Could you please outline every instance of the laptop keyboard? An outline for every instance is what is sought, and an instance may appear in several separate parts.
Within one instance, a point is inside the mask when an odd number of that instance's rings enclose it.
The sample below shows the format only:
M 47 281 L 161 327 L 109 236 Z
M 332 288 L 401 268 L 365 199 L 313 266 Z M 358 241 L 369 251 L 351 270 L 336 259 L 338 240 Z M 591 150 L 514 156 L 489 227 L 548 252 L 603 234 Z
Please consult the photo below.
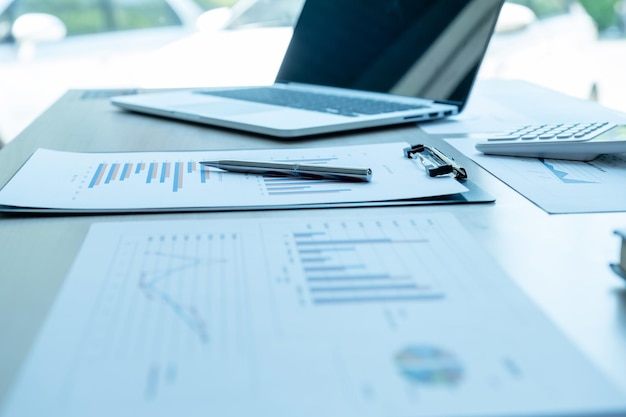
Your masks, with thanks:
M 371 115 L 423 108 L 428 107 L 424 105 L 411 105 L 384 100 L 349 97 L 313 92 L 298 91 L 267 87 L 209 91 L 204 91 L 200 93 L 211 95 L 273 105 L 335 114 L 352 117 L 356 117 L 360 115 Z

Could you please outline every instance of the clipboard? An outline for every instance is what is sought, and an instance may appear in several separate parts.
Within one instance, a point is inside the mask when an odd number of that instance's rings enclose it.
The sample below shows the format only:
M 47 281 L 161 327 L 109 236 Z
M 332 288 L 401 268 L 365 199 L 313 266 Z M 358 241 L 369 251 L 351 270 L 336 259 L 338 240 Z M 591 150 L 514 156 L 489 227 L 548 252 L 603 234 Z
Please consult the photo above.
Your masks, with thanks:
M 95 213 L 209 211 L 360 207 L 493 202 L 494 198 L 468 180 L 465 170 L 441 152 L 428 147 L 404 142 L 325 148 L 298 148 L 298 160 L 305 158 L 345 158 L 358 151 L 358 158 L 368 158 L 378 169 L 378 180 L 365 188 L 329 181 L 308 181 L 259 177 L 234 176 L 212 173 L 198 167 L 199 162 L 214 157 L 218 159 L 237 159 L 241 151 L 183 151 L 96 153 L 65 152 L 41 149 L 34 153 L 28 161 L 0 191 L 0 211 L 31 213 Z M 264 149 L 254 151 L 255 159 L 292 158 L 293 151 Z M 409 163 L 398 163 L 405 155 L 424 166 L 427 176 Z M 59 183 L 59 178 L 73 178 L 77 175 L 82 179 L 78 183 L 65 181 L 61 190 L 52 186 Z M 446 175 L 451 177 L 436 184 L 439 180 L 428 177 Z M 233 194 L 231 190 L 236 185 L 242 192 Z M 392 164 L 398 164 L 397 170 L 387 169 Z M 32 190 L 30 194 L 24 195 L 23 189 Z M 432 193 L 438 189 L 443 189 L 448 192 Z M 251 200 L 242 203 L 242 195 Z M 42 178 L 41 171 L 49 174 Z M 461 186 L 452 185 L 457 180 Z
M 442 205 L 472 203 L 494 203 L 496 199 L 473 182 L 468 178 L 467 171 L 452 158 L 447 156 L 441 151 L 434 147 L 421 144 L 416 144 L 403 149 L 404 157 L 415 160 L 422 164 L 426 173 L 430 177 L 435 177 L 447 175 L 452 175 L 466 187 L 468 191 L 461 193 L 422 198 L 403 200 L 372 202 L 357 204 L 349 204 L 343 203 L 340 207 L 388 206 L 409 205 Z
M 415 160 L 422 164 L 427 175 L 431 177 L 435 177 L 447 175 L 452 175 L 466 187 L 469 191 L 463 193 L 444 195 L 420 199 L 411 200 L 410 204 L 451 204 L 474 203 L 494 203 L 496 199 L 486 192 L 468 178 L 467 171 L 452 158 L 447 156 L 441 151 L 434 147 L 421 144 L 417 144 L 404 148 L 404 157 Z

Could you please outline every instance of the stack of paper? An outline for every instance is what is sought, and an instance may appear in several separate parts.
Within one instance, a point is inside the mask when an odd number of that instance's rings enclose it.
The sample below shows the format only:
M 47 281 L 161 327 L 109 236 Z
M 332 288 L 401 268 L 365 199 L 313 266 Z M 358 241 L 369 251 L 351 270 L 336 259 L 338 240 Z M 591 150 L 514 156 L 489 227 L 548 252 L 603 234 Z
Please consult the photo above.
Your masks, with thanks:
M 451 177 L 429 178 L 420 163 L 405 157 L 403 151 L 407 142 L 359 146 L 303 149 L 297 148 L 244 151 L 144 152 L 110 153 L 73 153 L 39 149 L 0 192 L 0 211 L 44 210 L 59 211 L 126 211 L 275 208 L 342 205 L 415 199 L 463 193 L 469 189 Z M 279 162 L 371 168 L 374 174 L 370 183 L 351 183 L 335 181 L 239 174 L 210 169 L 201 165 L 201 161 L 222 159 Z

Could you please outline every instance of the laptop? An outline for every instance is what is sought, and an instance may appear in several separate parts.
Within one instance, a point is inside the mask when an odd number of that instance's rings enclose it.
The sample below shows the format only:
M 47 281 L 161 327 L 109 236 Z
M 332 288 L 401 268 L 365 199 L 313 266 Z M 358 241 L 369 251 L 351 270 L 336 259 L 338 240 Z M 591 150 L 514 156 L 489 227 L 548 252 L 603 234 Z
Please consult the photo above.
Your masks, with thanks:
M 307 0 L 304 4 L 274 84 L 269 86 L 194 89 L 112 97 L 112 104 L 127 110 L 283 138 L 292 138 L 358 129 L 439 119 L 460 113 L 466 104 L 504 0 Z

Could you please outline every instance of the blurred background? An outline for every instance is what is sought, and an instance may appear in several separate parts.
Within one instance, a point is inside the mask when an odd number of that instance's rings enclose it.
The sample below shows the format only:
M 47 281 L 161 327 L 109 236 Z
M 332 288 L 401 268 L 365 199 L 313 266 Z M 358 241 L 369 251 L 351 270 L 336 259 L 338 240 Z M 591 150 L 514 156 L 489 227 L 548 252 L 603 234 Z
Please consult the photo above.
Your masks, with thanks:
M 304 0 L 0 0 L 0 140 L 6 144 L 67 90 L 74 88 L 102 89 L 157 88 L 265 84 L 273 82 Z M 496 30 L 480 72 L 480 78 L 523 79 L 583 99 L 595 100 L 606 106 L 626 112 L 626 0 L 507 0 L 500 16 Z

